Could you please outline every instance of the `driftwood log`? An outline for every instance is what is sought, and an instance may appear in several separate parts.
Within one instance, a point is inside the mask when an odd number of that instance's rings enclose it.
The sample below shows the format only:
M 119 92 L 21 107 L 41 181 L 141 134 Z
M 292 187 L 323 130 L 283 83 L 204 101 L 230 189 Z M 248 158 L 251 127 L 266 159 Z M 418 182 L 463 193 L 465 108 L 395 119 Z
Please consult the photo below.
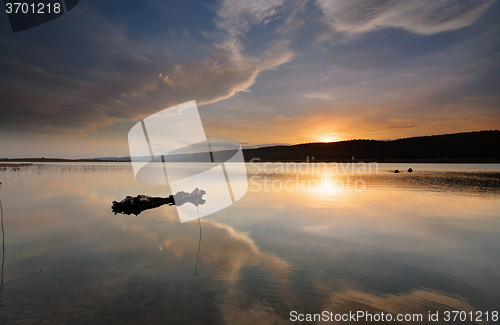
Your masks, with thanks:
M 120 201 L 112 201 L 112 210 L 115 214 L 119 213 L 128 215 L 132 214 L 137 215 L 146 210 L 156 208 L 166 204 L 180 206 L 188 202 L 193 204 L 196 206 L 203 205 L 205 201 L 202 196 L 207 192 L 196 188 L 190 193 L 181 191 L 167 197 L 153 197 L 145 195 L 139 195 L 135 197 L 129 196 Z

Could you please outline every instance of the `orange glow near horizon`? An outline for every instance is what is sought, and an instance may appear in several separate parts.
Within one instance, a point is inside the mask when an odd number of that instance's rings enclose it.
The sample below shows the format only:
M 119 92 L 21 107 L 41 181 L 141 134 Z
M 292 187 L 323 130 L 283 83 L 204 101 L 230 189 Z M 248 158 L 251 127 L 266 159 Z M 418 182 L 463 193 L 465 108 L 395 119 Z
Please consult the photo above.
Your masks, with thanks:
M 343 137 L 339 136 L 339 134 L 337 133 L 324 133 L 324 134 L 319 136 L 319 142 L 326 143 L 336 142 L 344 140 Z
M 337 136 L 325 136 L 320 139 L 320 142 L 326 143 L 335 142 L 339 140 Z

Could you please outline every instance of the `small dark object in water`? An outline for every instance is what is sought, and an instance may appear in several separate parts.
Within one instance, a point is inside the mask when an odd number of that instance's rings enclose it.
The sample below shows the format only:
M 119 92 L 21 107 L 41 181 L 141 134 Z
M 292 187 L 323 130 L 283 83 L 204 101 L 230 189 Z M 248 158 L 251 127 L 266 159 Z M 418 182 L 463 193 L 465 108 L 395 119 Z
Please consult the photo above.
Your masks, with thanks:
M 129 196 L 118 202 L 113 200 L 112 206 L 112 210 L 115 214 L 119 213 L 131 215 L 132 214 L 137 215 L 146 210 L 156 208 L 166 204 L 180 206 L 188 202 L 192 203 L 196 206 L 203 205 L 206 201 L 202 198 L 206 191 L 195 188 L 190 194 L 182 191 L 178 192 L 174 195 L 171 195 L 165 198 L 159 197 L 152 197 L 145 195 L 139 195 L 135 197 Z
M 401 172 L 397 169 L 393 172 L 395 173 L 399 173 Z
M 407 172 L 411 173 L 412 171 L 413 173 L 413 169 L 412 168 L 408 168 Z

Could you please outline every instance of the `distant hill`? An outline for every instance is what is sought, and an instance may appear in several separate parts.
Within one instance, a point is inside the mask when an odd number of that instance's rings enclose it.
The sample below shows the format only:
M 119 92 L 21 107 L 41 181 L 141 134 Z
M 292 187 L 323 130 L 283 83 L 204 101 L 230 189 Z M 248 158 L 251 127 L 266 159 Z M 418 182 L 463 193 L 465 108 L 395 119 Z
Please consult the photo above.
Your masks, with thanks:
M 417 161 L 424 160 L 433 161 L 446 160 L 450 161 L 457 160 L 482 162 L 491 160 L 500 161 L 500 131 L 494 130 L 429 136 L 406 138 L 389 141 L 367 140 L 353 140 L 328 143 L 314 143 L 285 146 L 278 146 L 249 149 L 244 150 L 245 160 L 249 161 L 253 158 L 259 158 L 263 161 L 306 161 L 306 156 L 317 161 L 351 160 L 353 156 L 356 160 L 391 161 Z
M 427 136 L 406 138 L 388 141 L 372 140 L 352 140 L 328 143 L 313 143 L 284 146 L 274 146 L 243 150 L 246 162 L 258 157 L 262 162 L 269 161 L 311 161 L 314 156 L 314 161 L 350 161 L 353 157 L 357 161 L 400 162 L 491 162 L 500 163 L 500 130 L 484 131 Z M 0 161 L 51 162 L 90 161 L 101 162 L 107 161 L 118 162 L 129 162 L 131 157 L 103 157 L 99 158 L 73 160 L 57 158 L 34 158 L 0 159 Z M 205 161 L 207 155 L 193 154 L 183 154 L 166 157 L 165 161 Z M 224 152 L 217 154 L 223 159 L 229 159 L 235 152 Z M 150 157 L 137 157 L 141 160 L 149 162 Z

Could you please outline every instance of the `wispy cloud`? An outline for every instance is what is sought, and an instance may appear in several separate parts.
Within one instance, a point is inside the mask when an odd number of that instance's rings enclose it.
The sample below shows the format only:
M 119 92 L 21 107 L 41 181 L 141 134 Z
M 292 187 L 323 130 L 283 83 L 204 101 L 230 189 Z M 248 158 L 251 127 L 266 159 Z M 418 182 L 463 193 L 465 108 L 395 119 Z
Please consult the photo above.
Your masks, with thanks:
M 304 94 L 305 99 L 306 98 L 317 99 L 333 99 L 334 97 L 328 92 L 311 92 Z
M 219 29 L 225 31 L 232 36 L 242 36 L 248 32 L 252 25 L 257 25 L 263 22 L 267 22 L 272 18 L 278 15 L 278 8 L 284 4 L 286 0 L 270 0 L 266 1 L 260 0 L 224 0 L 217 12 L 216 24 Z
M 468 0 L 464 1 L 442 0 L 411 0 L 407 1 L 389 0 L 366 1 L 360 0 L 316 0 L 324 14 L 324 22 L 329 25 L 332 29 L 349 34 L 358 34 L 389 27 L 399 28 L 422 35 L 434 34 L 457 29 L 471 25 L 496 1 L 492 0 Z

